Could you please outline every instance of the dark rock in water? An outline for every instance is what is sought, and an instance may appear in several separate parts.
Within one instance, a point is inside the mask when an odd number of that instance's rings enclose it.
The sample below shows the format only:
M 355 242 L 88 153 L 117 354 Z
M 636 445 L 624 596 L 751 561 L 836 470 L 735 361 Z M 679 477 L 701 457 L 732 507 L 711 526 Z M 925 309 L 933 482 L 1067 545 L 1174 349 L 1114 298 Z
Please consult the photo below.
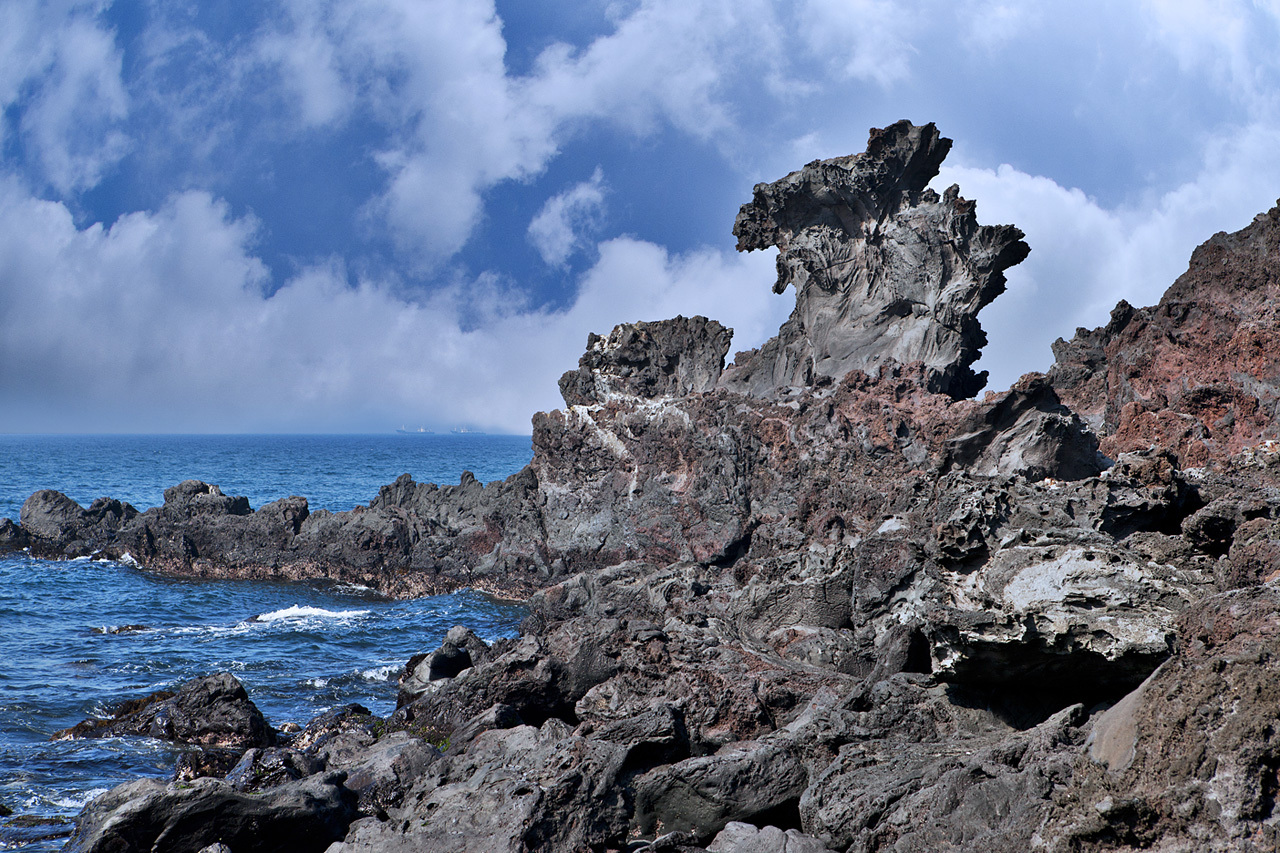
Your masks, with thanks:
M 28 534 L 20 524 L 15 524 L 10 518 L 0 518 L 0 554 L 8 551 L 19 550 L 28 546 Z
M 678 397 L 713 390 L 720 376 L 733 331 L 706 317 L 686 318 L 679 316 L 670 320 L 619 325 L 606 337 L 590 333 L 578 370 L 562 375 L 560 386 L 566 405 L 590 405 L 607 402 L 616 397 L 637 397 L 647 399 Z
M 212 748 L 240 750 L 274 745 L 275 734 L 248 696 L 242 684 L 230 673 L 223 672 L 186 682 L 175 691 L 163 691 L 122 704 L 108 720 L 88 720 L 54 734 L 54 739 L 89 737 L 113 737 L 137 735 Z
M 464 626 L 454 626 L 447 634 L 439 649 L 428 654 L 416 656 L 407 663 L 399 681 L 398 707 L 407 704 L 427 692 L 432 682 L 452 677 L 492 657 L 490 647 L 472 631 Z
M 191 518 L 201 516 L 220 516 L 225 515 L 244 516 L 251 512 L 247 499 L 242 496 L 225 496 L 219 488 L 196 480 L 187 480 L 173 487 L 166 489 L 164 493 L 165 511 L 168 516 L 175 518 Z
M 757 184 L 752 202 L 743 206 L 734 225 L 739 251 L 779 247 L 777 293 L 794 284 L 797 308 L 775 337 L 759 351 L 741 355 L 721 382 L 725 387 L 767 397 L 787 388 L 809 386 L 821 377 L 839 378 L 853 369 L 875 374 L 885 362 L 924 362 L 927 388 L 957 398 L 972 397 L 985 383 L 987 376 L 970 370 L 986 340 L 976 314 L 1005 289 L 1004 270 L 1024 259 L 1029 251 L 1021 231 L 1011 226 L 978 226 L 973 203 L 960 197 L 954 185 L 940 197 L 927 187 L 952 145 L 931 123 L 920 127 L 903 120 L 882 130 L 873 129 L 866 153 L 812 163 L 771 184 Z
M 356 815 L 354 795 L 342 787 L 343 773 L 333 773 L 288 783 L 261 794 L 243 794 L 221 780 L 201 779 L 191 784 L 167 784 L 153 780 L 141 780 L 120 786 L 93 800 L 82 812 L 67 849 L 81 853 L 130 853 L 156 850 L 197 851 L 219 842 L 237 853 L 273 853 L 277 851 L 322 851 L 341 838 Z
M 93 633 L 107 635 L 114 635 L 138 633 L 150 630 L 149 626 L 137 624 L 130 624 L 119 626 L 107 626 L 93 629 Z
M 43 489 L 35 493 L 24 502 L 20 515 L 22 525 L 33 548 L 39 552 L 63 556 L 81 556 L 95 552 L 112 542 L 119 529 L 138 515 L 137 510 L 127 503 L 105 497 L 95 500 L 87 510 L 59 492 Z

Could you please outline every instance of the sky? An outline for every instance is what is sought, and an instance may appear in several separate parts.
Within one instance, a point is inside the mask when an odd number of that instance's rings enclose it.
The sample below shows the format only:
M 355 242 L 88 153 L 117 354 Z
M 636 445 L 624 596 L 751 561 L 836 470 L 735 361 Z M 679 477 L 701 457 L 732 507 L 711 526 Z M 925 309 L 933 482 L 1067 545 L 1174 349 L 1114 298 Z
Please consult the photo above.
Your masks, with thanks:
M 0 2 L 0 432 L 388 432 L 398 427 L 528 433 L 532 413 L 561 406 L 555 380 L 575 365 L 589 335 L 621 323 L 703 313 L 735 329 L 733 351 L 760 345 L 794 307 L 794 291 L 775 296 L 773 252 L 736 253 L 731 223 L 756 182 L 774 180 L 812 160 L 863 151 L 869 127 L 933 121 L 955 144 L 935 187 L 958 183 L 984 224 L 1018 224 L 1033 253 L 1009 274 L 1009 290 L 979 316 L 991 339 L 980 362 L 994 391 L 1052 363 L 1051 341 L 1104 323 L 1117 300 L 1153 304 L 1211 233 L 1241 229 L 1280 198 L 1280 0 L 1001 2 L 997 0 L 266 0 L 242 4 L 175 0 Z

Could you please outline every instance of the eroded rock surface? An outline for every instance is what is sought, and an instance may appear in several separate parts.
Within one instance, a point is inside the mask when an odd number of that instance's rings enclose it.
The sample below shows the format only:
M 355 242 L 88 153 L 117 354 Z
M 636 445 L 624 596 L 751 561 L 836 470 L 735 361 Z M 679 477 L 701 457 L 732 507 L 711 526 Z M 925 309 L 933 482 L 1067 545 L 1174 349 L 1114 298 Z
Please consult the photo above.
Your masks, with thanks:
M 1049 376 L 1062 398 L 1103 436 L 1103 450 L 1110 455 L 1155 444 L 1177 453 L 1184 467 L 1200 467 L 1279 438 L 1276 407 L 1280 404 L 1280 211 L 1279 204 L 1237 233 L 1218 233 L 1194 251 L 1189 267 L 1154 306 L 1136 309 L 1122 300 L 1106 326 L 1091 330 L 1079 329 L 1074 339 L 1053 344 L 1057 361 Z
M 383 721 L 358 706 L 335 709 L 280 742 L 187 761 L 181 772 L 237 815 L 248 797 L 326 785 L 322 800 L 344 803 L 332 851 L 930 851 L 1273 850 L 1278 844 L 1275 643 L 1280 634 L 1280 449 L 1275 434 L 1277 211 L 1237 234 L 1215 236 L 1156 308 L 1119 307 L 1109 326 L 1058 345 L 1056 367 L 974 400 L 983 378 L 969 370 L 983 340 L 976 313 L 1003 288 L 1003 270 L 1027 253 L 1016 228 L 980 226 L 955 187 L 940 196 L 926 188 L 950 144 L 932 127 L 901 123 L 873 133 L 867 154 L 817 163 L 757 190 L 734 226 L 742 248 L 780 247 L 778 291 L 794 283 L 798 308 L 776 338 L 724 370 L 729 330 L 702 317 L 625 324 L 589 340 L 586 355 L 560 382 L 567 408 L 535 416 L 531 465 L 503 483 L 418 484 L 405 475 L 352 513 L 312 512 L 295 496 L 258 509 L 194 480 L 170 490 L 164 506 L 142 512 L 104 498 L 86 510 L 54 492 L 36 493 L 4 540 L 50 555 L 131 555 L 148 568 L 188 575 L 343 579 L 404 596 L 468 585 L 528 597 L 530 613 L 518 636 L 487 645 L 461 626 L 405 664 L 397 710 Z M 142 814 L 139 850 L 195 795 L 153 784 L 117 790 L 87 812 L 82 826 L 116 825 L 105 814 Z
M 786 388 L 811 385 L 819 376 L 837 378 L 855 369 L 874 374 L 886 361 L 924 362 L 927 388 L 956 398 L 971 397 L 984 386 L 987 377 L 969 369 L 987 340 L 977 320 L 978 311 L 1005 290 L 1004 270 L 1026 258 L 1029 249 L 1018 228 L 977 225 L 974 203 L 961 198 L 954 184 L 941 196 L 927 188 L 952 145 L 931 123 L 920 127 L 903 121 L 872 133 L 866 153 L 812 163 L 773 183 L 756 185 L 752 202 L 743 206 L 733 227 L 740 251 L 778 246 L 776 293 L 793 284 L 796 290 L 796 309 L 777 335 L 758 352 L 741 355 L 724 381 L 725 386 L 768 397 Z

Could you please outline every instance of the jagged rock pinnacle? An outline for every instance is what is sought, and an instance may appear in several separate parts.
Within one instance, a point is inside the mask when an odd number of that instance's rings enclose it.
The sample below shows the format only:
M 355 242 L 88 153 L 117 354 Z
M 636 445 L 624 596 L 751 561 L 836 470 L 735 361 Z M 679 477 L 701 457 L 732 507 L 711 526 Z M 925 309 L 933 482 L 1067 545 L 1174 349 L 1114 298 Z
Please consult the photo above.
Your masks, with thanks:
M 986 374 L 970 370 L 986 340 L 976 314 L 1004 290 L 1004 270 L 1024 259 L 1030 249 L 1014 226 L 979 226 L 973 203 L 961 198 L 954 184 L 941 196 L 927 188 L 952 145 L 931 123 L 918 127 L 904 120 L 882 130 L 872 129 L 866 153 L 814 162 L 780 180 L 755 186 L 753 200 L 741 208 L 734 225 L 739 251 L 779 247 L 777 292 L 796 286 L 796 308 L 775 339 L 741 357 L 722 377 L 721 386 L 768 398 L 789 387 L 810 385 L 819 377 L 839 378 L 855 368 L 876 375 L 887 362 L 924 362 L 928 389 L 957 399 L 972 396 L 985 385 Z

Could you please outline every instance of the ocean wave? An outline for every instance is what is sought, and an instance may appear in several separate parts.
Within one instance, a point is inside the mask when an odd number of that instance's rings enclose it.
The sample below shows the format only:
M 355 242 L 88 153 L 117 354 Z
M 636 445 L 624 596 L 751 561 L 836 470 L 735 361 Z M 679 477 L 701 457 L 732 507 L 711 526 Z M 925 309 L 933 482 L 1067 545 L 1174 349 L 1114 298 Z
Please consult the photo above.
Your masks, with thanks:
M 60 808 L 72 810 L 82 810 L 89 802 L 107 792 L 110 789 L 103 787 L 90 789 L 78 795 L 57 797 L 51 800 L 51 805 Z
M 252 618 L 252 622 L 272 622 L 284 620 L 294 620 L 312 618 L 337 619 L 344 620 L 357 618 L 369 615 L 370 610 L 353 610 L 335 611 L 322 608 L 295 605 L 290 607 L 258 615 Z
M 382 598 L 382 595 L 375 589 L 369 586 L 361 584 L 348 582 L 339 582 L 332 585 L 332 591 L 341 594 L 364 598 Z
M 398 677 L 399 673 L 403 670 L 403 664 L 390 664 L 364 670 L 358 672 L 359 676 L 364 679 L 370 681 L 390 681 Z
M 34 813 L 44 811 L 50 808 L 71 811 L 78 811 L 82 809 L 91 801 L 109 790 L 105 787 L 98 787 L 79 793 L 36 793 L 25 798 L 22 803 L 22 811 L 26 813 Z

